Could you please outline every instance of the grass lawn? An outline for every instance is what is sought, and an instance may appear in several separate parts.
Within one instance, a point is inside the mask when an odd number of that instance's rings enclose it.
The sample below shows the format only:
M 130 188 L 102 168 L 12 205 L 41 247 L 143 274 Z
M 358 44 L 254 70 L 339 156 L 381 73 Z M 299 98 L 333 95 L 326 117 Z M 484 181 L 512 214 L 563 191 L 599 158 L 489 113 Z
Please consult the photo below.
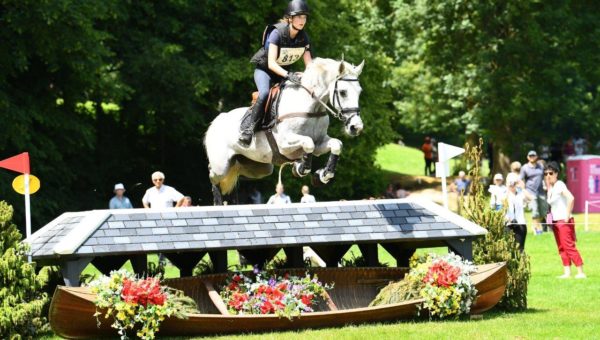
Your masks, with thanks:
M 548 233 L 536 236 L 528 235 L 526 250 L 531 256 L 532 277 L 530 282 L 528 295 L 529 307 L 528 311 L 517 313 L 508 313 L 493 311 L 484 314 L 483 320 L 473 321 L 467 320 L 437 322 L 419 321 L 355 326 L 333 329 L 310 330 L 293 332 L 267 333 L 251 335 L 247 334 L 237 336 L 207 337 L 211 339 L 341 339 L 390 339 L 407 338 L 430 339 L 540 339 L 555 338 L 590 339 L 600 337 L 600 315 L 597 311 L 597 304 L 600 300 L 600 246 L 600 232 L 596 231 L 585 232 L 578 230 L 578 246 L 586 263 L 584 267 L 588 276 L 587 280 L 562 280 L 555 278 L 563 272 L 552 234 Z M 384 254 L 383 261 L 389 261 Z
M 423 158 L 423 152 L 419 149 L 405 146 L 401 146 L 397 144 L 390 143 L 380 148 L 376 152 L 376 164 L 386 171 L 400 174 L 416 176 L 423 176 L 424 172 L 425 162 Z M 461 157 L 450 160 L 450 171 L 452 171 L 455 165 Z M 483 160 L 481 168 L 487 174 L 488 165 L 487 160 Z

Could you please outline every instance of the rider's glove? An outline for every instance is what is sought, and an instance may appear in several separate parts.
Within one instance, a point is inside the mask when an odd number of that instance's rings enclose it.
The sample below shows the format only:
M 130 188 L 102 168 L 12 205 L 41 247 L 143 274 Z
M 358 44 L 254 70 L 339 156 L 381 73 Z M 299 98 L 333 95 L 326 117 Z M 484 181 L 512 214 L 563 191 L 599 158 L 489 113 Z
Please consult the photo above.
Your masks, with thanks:
M 299 74 L 292 72 L 288 72 L 285 78 L 289 80 L 294 83 L 300 84 L 301 82 L 301 77 Z

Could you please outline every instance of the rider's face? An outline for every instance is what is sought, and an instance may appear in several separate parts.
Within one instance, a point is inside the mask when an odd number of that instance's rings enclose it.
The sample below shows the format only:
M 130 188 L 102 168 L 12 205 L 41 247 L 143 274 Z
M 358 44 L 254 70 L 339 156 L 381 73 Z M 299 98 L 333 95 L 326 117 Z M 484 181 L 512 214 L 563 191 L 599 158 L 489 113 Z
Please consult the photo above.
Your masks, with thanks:
M 294 28 L 299 29 L 303 29 L 307 21 L 307 16 L 305 15 L 297 15 L 292 17 L 292 24 Z

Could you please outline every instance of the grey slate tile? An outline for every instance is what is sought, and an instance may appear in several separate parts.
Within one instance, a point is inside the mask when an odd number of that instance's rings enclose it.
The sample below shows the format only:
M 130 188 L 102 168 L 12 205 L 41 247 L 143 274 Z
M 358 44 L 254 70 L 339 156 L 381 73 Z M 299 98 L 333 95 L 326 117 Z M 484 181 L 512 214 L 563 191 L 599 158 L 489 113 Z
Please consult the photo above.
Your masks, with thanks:
M 104 236 L 118 236 L 120 235 L 120 231 L 115 229 L 108 229 L 103 232 Z
M 115 244 L 120 244 L 129 243 L 131 242 L 129 237 L 114 237 L 113 240 Z
M 156 243 L 143 243 L 142 245 L 142 249 L 145 251 L 154 251 L 158 250 L 158 247 Z
M 298 213 L 301 214 L 309 214 L 313 213 L 313 210 L 311 208 L 305 207 L 300 207 L 302 208 L 297 208 Z
M 171 220 L 168 220 L 163 219 L 159 220 L 156 220 L 155 222 L 157 227 L 163 227 L 172 226 Z
M 233 210 L 227 210 L 223 211 L 223 216 L 226 217 L 237 217 L 238 215 L 237 211 Z
M 93 254 L 94 252 L 94 251 L 93 247 L 89 246 L 82 246 L 75 252 L 78 254 Z
M 282 244 L 295 244 L 296 242 L 296 238 L 294 237 L 282 237 L 281 240 Z
M 130 216 L 126 214 L 121 214 L 117 215 L 111 215 L 113 216 L 115 221 L 126 221 L 130 220 Z
M 217 219 L 215 218 L 204 218 L 203 220 L 203 224 L 206 225 L 215 225 L 219 224 Z
M 263 216 L 264 221 L 268 223 L 272 223 L 277 222 L 279 221 L 277 216 Z
M 178 211 L 176 214 L 178 219 L 184 219 L 193 218 L 193 216 L 192 212 L 186 211 Z
M 174 249 L 174 245 L 173 242 L 160 242 L 162 243 L 157 243 L 158 250 L 170 250 Z
M 272 230 L 267 233 L 272 237 L 281 237 L 286 235 L 284 234 L 286 234 L 284 230 Z
M 360 226 L 364 225 L 364 221 L 361 219 L 351 219 L 353 220 L 349 220 L 348 223 L 351 226 Z
M 208 211 L 207 214 L 208 217 L 213 218 L 219 217 L 223 217 L 223 213 L 220 211 Z
M 186 249 L 190 248 L 190 246 L 188 242 L 174 242 L 174 245 L 175 249 Z
M 168 234 L 168 229 L 166 228 L 153 228 L 152 231 L 152 233 L 156 235 L 159 234 Z
M 189 244 L 190 248 L 196 249 L 200 249 L 205 247 L 205 242 L 199 241 L 190 241 Z
M 321 235 L 312 235 L 314 236 L 310 236 L 311 243 L 312 242 L 326 242 L 326 240 L 325 236 Z
M 371 226 L 362 226 L 358 227 L 358 232 L 361 233 L 369 233 L 373 232 L 373 230 Z
M 202 240 L 208 240 L 208 235 L 206 234 L 194 234 L 193 236 L 192 234 L 192 239 L 195 240 L 201 241 Z
M 286 222 L 287 223 L 275 223 L 275 227 L 278 229 L 290 229 L 290 224 Z
M 126 221 L 124 222 L 125 228 L 131 229 L 129 228 L 139 228 L 140 226 L 140 222 L 138 221 Z
M 406 222 L 409 223 L 420 223 L 421 221 L 419 217 L 406 217 Z
M 150 228 L 140 228 L 136 230 L 137 235 L 152 235 L 152 229 Z
M 349 226 L 349 224 L 348 220 L 336 220 L 334 223 L 336 227 L 344 227 Z
M 255 231 L 254 233 L 255 237 L 260 238 L 270 237 L 269 232 L 265 231 Z
M 365 213 L 367 218 L 379 218 L 383 216 L 379 211 L 366 211 Z
M 137 234 L 136 231 L 136 229 L 120 229 L 119 232 L 120 236 L 132 236 Z
M 279 222 L 289 222 L 293 221 L 293 217 L 290 215 L 280 215 L 279 217 L 278 215 Z
M 193 217 L 196 218 L 204 218 L 208 216 L 208 215 L 206 211 L 195 211 L 191 212 Z
M 248 217 L 248 222 L 251 223 L 263 223 L 265 222 L 262 216 L 251 216 L 253 217 Z
M 249 223 L 247 217 L 234 217 L 233 219 L 233 223 L 238 224 L 245 224 Z
M 108 227 L 111 228 L 125 228 L 125 226 L 123 222 L 121 221 L 117 221 L 113 222 L 108 222 Z
M 156 222 L 153 220 L 143 220 L 145 221 L 140 221 L 140 225 L 143 227 L 154 227 L 156 226 Z
M 356 241 L 356 238 L 354 234 L 344 234 L 340 235 L 342 241 Z
M 173 226 L 187 226 L 187 221 L 184 219 L 175 219 L 171 221 Z
M 152 212 L 148 212 L 150 213 L 146 213 L 146 220 L 158 220 L 162 219 L 162 217 L 160 213 Z
M 249 231 L 256 230 L 260 230 L 260 228 L 259 224 L 246 224 L 245 227 L 245 229 Z
M 239 216 L 252 216 L 254 215 L 252 210 L 246 209 L 242 209 L 244 210 L 239 210 L 238 212 Z
M 325 214 L 321 214 L 321 219 L 324 220 L 334 220 L 338 218 L 337 215 L 338 214 L 330 213 L 323 213 Z
M 341 212 L 342 211 L 340 207 L 338 206 L 327 206 L 326 208 L 328 212 L 333 213 Z
M 352 212 L 356 211 L 355 207 L 352 205 L 344 205 L 339 207 L 341 212 Z

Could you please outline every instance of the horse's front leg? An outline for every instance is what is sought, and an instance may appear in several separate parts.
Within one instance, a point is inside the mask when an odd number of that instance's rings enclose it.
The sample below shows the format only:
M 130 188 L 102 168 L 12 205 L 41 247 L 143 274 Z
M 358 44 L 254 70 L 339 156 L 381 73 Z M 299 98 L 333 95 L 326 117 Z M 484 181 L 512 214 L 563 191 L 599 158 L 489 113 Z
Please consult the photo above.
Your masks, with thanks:
M 278 141 L 278 145 L 283 155 L 287 155 L 296 152 L 299 148 L 303 149 L 304 153 L 309 154 L 313 153 L 315 149 L 315 145 L 314 141 L 310 137 L 290 132 L 280 133 L 284 137 Z
M 330 152 L 330 155 L 326 166 L 320 169 L 315 172 L 315 176 L 318 176 L 318 180 L 323 183 L 327 183 L 334 177 L 338 160 L 341 153 L 343 143 L 338 139 L 333 138 L 326 136 L 323 140 L 323 142 L 317 145 L 315 149 L 314 154 L 318 156 L 325 153 Z

